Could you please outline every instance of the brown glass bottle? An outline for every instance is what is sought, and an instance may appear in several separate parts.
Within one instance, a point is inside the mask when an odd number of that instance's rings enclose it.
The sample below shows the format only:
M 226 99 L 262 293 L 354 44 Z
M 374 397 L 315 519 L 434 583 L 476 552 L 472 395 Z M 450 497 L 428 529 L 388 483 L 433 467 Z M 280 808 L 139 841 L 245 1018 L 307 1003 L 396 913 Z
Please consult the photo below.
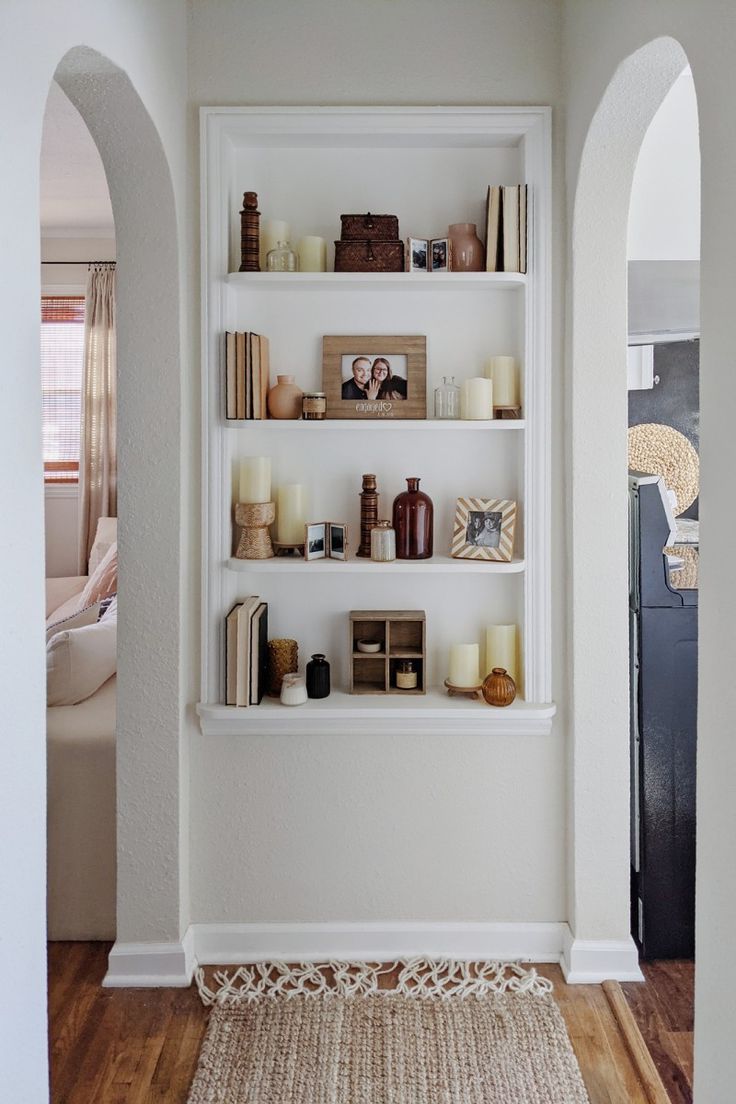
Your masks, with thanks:
M 398 559 L 429 559 L 433 553 L 433 505 L 429 496 L 419 490 L 419 478 L 407 478 L 407 489 L 395 498 L 393 506 L 393 527 L 396 533 L 396 554 Z

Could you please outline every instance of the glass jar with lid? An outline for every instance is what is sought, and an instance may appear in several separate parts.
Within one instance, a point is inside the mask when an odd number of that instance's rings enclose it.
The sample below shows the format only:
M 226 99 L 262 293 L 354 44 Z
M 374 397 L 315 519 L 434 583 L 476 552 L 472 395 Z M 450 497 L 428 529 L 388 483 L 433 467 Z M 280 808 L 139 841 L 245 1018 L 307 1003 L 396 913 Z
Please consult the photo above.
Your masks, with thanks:
M 444 376 L 440 386 L 435 389 L 434 396 L 434 411 L 436 419 L 458 419 L 460 415 L 460 389 L 454 382 L 454 377 Z
M 389 562 L 396 559 L 396 534 L 389 520 L 379 520 L 371 530 L 370 538 L 371 544 L 371 559 L 380 562 Z
M 408 659 L 403 659 L 398 664 L 396 670 L 396 684 L 398 689 L 407 690 L 416 689 L 418 684 L 418 678 L 417 665 L 415 661 Z

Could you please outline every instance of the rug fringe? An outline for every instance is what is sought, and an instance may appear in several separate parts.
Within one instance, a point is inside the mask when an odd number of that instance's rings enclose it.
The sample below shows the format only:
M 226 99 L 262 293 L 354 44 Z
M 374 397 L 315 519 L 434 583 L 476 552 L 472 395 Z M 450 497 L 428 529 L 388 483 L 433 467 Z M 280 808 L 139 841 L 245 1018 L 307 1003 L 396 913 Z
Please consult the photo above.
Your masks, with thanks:
M 460 960 L 417 957 L 410 960 L 398 960 L 390 964 L 335 961 L 289 965 L 284 962 L 274 961 L 241 966 L 231 973 L 226 970 L 214 970 L 211 989 L 206 981 L 204 968 L 199 967 L 194 976 L 203 1005 L 231 1005 L 266 998 L 305 996 L 310 997 L 332 995 L 344 997 L 402 995 L 422 999 L 480 997 L 508 992 L 527 993 L 539 996 L 552 993 L 552 982 L 538 975 L 534 968 L 524 968 L 517 962 L 484 961 L 474 962 Z M 396 985 L 392 988 L 379 988 L 379 978 L 400 969 Z

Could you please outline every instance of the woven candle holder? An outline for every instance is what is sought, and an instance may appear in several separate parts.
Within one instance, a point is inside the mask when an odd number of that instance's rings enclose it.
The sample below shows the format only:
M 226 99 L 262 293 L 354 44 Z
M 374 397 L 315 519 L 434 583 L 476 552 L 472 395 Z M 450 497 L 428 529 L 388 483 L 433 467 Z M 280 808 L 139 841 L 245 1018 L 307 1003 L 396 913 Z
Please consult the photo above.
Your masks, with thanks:
M 235 508 L 235 521 L 242 529 L 239 543 L 235 554 L 236 558 L 261 560 L 274 557 L 274 553 L 268 528 L 275 521 L 276 511 L 275 502 L 265 503 L 238 503 Z
M 298 646 L 297 641 L 291 639 L 279 638 L 268 641 L 267 648 L 267 694 L 271 697 L 280 697 L 283 677 L 288 673 L 296 673 L 298 669 Z

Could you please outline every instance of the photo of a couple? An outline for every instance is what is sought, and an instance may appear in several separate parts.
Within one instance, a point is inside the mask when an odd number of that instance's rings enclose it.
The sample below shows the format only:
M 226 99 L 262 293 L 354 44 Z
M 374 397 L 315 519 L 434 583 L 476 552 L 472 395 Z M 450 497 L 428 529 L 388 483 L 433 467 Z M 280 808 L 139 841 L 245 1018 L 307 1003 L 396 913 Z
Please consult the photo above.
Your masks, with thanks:
M 407 357 L 403 355 L 395 355 L 390 360 L 383 356 L 372 357 L 361 355 L 353 357 L 349 355 L 342 357 L 342 382 L 341 396 L 343 400 L 396 401 L 406 399 L 408 394 L 406 374 Z

